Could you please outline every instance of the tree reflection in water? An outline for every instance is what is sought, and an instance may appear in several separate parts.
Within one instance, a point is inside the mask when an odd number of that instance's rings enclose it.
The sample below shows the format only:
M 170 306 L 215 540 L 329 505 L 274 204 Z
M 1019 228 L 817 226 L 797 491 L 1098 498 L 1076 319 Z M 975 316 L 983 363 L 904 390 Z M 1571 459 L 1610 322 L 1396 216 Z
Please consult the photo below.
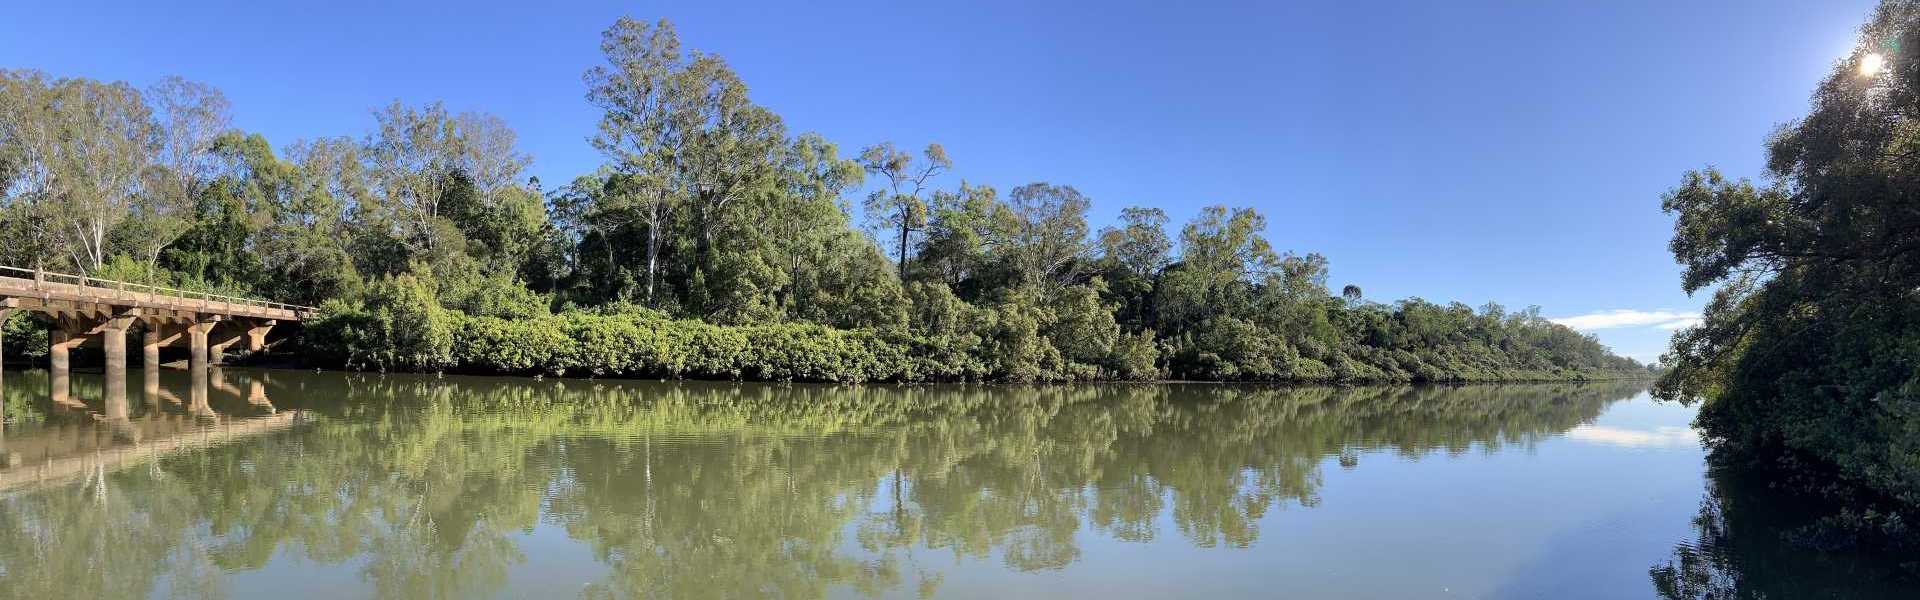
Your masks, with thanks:
M 243 415 L 300 410 L 304 426 L 184 452 L 72 481 L 0 492 L 0 596 L 39 597 L 219 596 L 225 572 L 258 569 L 289 556 L 327 565 L 356 565 L 377 596 L 399 598 L 463 597 L 499 588 L 527 557 L 519 536 L 546 525 L 587 547 L 605 575 L 582 590 L 589 597 L 821 596 L 841 584 L 863 592 L 935 591 L 940 577 L 922 560 L 935 555 L 989 559 L 1015 570 L 1061 569 L 1081 556 L 1076 535 L 1089 532 L 1131 542 L 1176 537 L 1195 546 L 1246 547 L 1260 538 L 1260 518 L 1274 510 L 1318 505 L 1322 469 L 1330 463 L 1363 470 L 1365 453 L 1384 451 L 1411 458 L 1531 445 L 1592 419 L 1609 404 L 1639 391 L 1633 384 L 1362 388 L 1306 388 L 1206 385 L 837 387 L 356 376 L 229 370 L 212 387 L 210 405 L 228 427 Z M 6 442 L 88 426 L 15 389 L 45 383 L 26 374 L 7 375 L 7 412 L 47 421 L 9 426 Z M 133 420 L 173 418 L 189 408 L 153 399 L 134 403 Z M 99 407 L 98 394 L 82 385 L 74 396 Z
M 1821 514 L 1771 489 L 1755 475 L 1729 470 L 1711 471 L 1708 490 L 1693 523 L 1695 538 L 1676 545 L 1669 559 L 1648 569 L 1657 597 L 1672 600 L 1795 599 L 1802 598 L 1913 599 L 1917 557 L 1874 556 L 1844 551 L 1825 551 L 1787 542 L 1784 536 L 1808 522 L 1802 515 Z

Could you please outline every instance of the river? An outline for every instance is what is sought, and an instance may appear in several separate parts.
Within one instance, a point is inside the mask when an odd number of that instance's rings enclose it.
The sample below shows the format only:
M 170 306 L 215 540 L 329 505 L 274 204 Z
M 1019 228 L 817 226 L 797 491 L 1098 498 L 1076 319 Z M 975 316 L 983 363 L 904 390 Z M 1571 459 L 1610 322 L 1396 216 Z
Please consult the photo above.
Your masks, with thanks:
M 1886 558 L 1810 552 L 1783 545 L 1766 505 L 1748 500 L 1755 484 L 1708 474 L 1688 407 L 1651 401 L 1640 383 L 1337 388 L 1202 384 L 829 386 L 366 375 L 224 368 L 199 381 L 173 371 L 112 399 L 96 375 L 76 374 L 71 393 L 55 403 L 45 371 L 4 373 L 5 429 L 0 431 L 0 598 L 876 597 L 1723 598 L 1916 597 Z

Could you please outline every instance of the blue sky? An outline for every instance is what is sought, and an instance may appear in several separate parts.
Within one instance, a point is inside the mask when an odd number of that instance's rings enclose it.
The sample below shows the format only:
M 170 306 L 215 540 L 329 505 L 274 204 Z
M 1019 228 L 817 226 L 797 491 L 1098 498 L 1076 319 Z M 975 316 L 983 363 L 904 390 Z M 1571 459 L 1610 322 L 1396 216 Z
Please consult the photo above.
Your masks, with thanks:
M 1541 306 L 1549 317 L 1572 317 L 1618 351 L 1647 361 L 1661 352 L 1670 329 L 1705 302 L 1682 294 L 1666 244 L 1672 221 L 1658 210 L 1659 196 L 1687 170 L 1713 164 L 1736 176 L 1760 176 L 1762 140 L 1776 125 L 1804 114 L 1810 89 L 1851 46 L 1873 3 L 1865 0 L 1743 2 L 1146 2 L 1068 3 L 452 2 L 437 4 L 367 2 L 29 3 L 11 7 L 0 25 L 0 65 L 140 84 L 174 73 L 217 86 L 233 100 L 236 125 L 282 144 L 299 138 L 366 133 L 372 108 L 397 100 L 497 113 L 518 131 L 538 176 L 552 187 L 600 164 L 587 141 L 598 115 L 584 100 L 580 73 L 598 60 L 598 34 L 620 14 L 674 20 L 686 46 L 722 54 L 793 131 L 819 131 L 850 152 L 885 139 L 912 147 L 940 141 L 957 165 L 951 178 L 1006 188 L 1036 180 L 1070 184 L 1094 198 L 1096 227 L 1130 205 L 1163 206 L 1178 224 L 1207 204 L 1254 206 L 1268 217 L 1275 246 L 1330 257 L 1332 285 L 1359 284 L 1372 299 L 1422 298 Z

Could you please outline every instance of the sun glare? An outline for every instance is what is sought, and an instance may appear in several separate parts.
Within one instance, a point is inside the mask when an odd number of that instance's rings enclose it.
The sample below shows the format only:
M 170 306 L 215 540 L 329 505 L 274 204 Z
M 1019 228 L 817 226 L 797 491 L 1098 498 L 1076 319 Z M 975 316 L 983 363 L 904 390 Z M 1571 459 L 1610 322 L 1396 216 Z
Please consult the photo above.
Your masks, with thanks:
M 1861 74 L 1869 77 L 1874 76 L 1884 69 L 1885 65 L 1885 60 L 1884 56 L 1878 53 L 1868 53 L 1861 58 L 1859 65 L 1859 69 Z

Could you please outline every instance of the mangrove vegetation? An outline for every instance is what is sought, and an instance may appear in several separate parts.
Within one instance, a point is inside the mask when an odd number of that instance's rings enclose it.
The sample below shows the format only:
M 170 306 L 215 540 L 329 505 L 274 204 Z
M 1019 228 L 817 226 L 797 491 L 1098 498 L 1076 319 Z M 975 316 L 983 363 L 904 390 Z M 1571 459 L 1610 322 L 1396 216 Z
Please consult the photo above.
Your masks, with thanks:
M 1698 422 L 1717 464 L 1765 473 L 1778 486 L 1816 495 L 1829 514 L 1797 536 L 1822 547 L 1864 540 L 1912 547 L 1912 519 L 1920 512 L 1920 203 L 1915 195 L 1920 186 L 1920 63 L 1900 49 L 1920 47 L 1920 2 L 1884 2 L 1861 33 L 1861 47 L 1818 86 L 1808 115 L 1782 127 L 1767 143 L 1767 179 L 1761 183 L 1731 179 L 1712 169 L 1691 172 L 1665 197 L 1664 208 L 1678 217 L 1670 249 L 1684 268 L 1683 285 L 1688 292 L 1712 291 L 1703 322 L 1676 335 L 1655 393 L 1665 398 L 1701 400 Z

